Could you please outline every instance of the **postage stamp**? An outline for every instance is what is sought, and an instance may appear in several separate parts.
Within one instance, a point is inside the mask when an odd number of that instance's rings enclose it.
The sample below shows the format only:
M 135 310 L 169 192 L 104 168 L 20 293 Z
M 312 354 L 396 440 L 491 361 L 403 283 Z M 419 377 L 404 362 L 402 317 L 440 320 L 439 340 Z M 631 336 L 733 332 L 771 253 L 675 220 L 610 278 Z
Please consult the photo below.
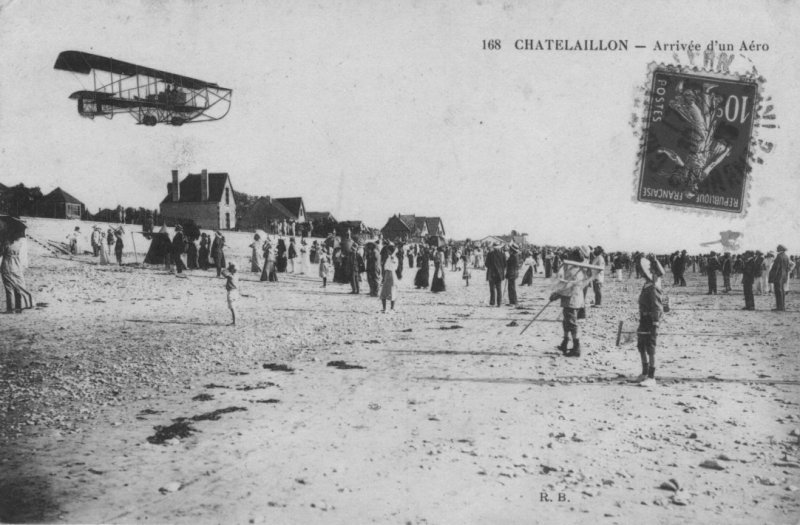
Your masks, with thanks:
M 639 158 L 637 201 L 663 205 L 694 208 L 712 212 L 743 213 L 746 209 L 747 193 L 754 125 L 758 117 L 759 97 L 759 81 L 754 77 L 698 71 L 674 66 L 661 66 L 652 67 L 650 87 L 647 96 L 646 119 Z

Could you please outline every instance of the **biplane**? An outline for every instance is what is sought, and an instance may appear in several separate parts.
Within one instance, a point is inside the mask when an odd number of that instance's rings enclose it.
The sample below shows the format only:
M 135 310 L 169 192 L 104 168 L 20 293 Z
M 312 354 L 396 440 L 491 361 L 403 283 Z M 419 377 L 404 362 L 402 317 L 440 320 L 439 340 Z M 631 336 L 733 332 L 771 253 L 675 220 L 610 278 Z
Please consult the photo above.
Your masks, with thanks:
M 117 114 L 128 113 L 140 124 L 151 126 L 161 123 L 179 126 L 188 123 L 219 120 L 227 114 L 230 108 L 232 90 L 209 82 L 93 54 L 76 51 L 65 51 L 60 53 L 54 65 L 55 69 L 87 75 L 91 74 L 93 83 L 92 90 L 83 90 L 72 93 L 69 98 L 77 100 L 78 114 L 91 119 L 98 116 L 110 119 Z

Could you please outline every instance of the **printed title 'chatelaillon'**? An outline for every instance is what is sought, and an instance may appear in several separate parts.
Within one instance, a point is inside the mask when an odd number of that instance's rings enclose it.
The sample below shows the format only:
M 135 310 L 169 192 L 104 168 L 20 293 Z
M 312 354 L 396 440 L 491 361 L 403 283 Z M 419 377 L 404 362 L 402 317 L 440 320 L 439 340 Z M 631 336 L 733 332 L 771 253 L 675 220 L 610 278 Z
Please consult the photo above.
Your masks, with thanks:
M 563 39 L 517 39 L 514 44 L 516 50 L 539 51 L 627 51 L 629 45 L 627 39 L 598 40 L 592 39 L 577 40 Z

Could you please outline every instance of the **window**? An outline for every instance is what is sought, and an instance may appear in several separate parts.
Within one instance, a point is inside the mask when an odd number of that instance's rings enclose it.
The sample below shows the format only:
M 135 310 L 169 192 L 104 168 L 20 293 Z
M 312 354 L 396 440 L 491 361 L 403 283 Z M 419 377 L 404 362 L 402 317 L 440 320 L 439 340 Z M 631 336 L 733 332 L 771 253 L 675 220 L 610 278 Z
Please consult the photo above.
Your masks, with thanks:
M 225 216 L 225 220 L 226 226 L 225 224 L 225 229 L 230 230 L 231 227 L 230 222 L 230 213 L 226 213 Z
M 229 188 L 225 188 L 225 204 L 228 205 L 230 204 Z
M 65 203 L 65 214 L 66 218 L 81 218 L 81 205 L 69 203 Z

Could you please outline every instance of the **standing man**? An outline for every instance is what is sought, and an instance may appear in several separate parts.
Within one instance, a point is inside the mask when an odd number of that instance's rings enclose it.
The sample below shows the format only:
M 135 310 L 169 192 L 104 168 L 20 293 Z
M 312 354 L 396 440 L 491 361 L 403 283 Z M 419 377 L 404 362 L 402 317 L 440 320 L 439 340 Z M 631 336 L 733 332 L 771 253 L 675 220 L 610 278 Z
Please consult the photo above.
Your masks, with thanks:
M 101 232 L 99 227 L 95 225 L 93 228 L 90 239 L 94 257 L 98 257 L 100 249 L 102 249 L 102 244 L 103 236 Z
M 746 310 L 755 310 L 753 287 L 756 272 L 755 259 L 753 252 L 748 250 L 744 254 L 744 260 L 742 270 L 742 282 L 744 293 L 745 305 L 742 309 Z
M 501 250 L 500 242 L 495 242 L 491 251 L 487 254 L 485 263 L 486 269 L 486 279 L 489 283 L 490 289 L 490 306 L 495 306 L 500 307 L 502 302 L 502 280 L 503 282 L 506 266 L 506 259 L 504 254 Z
M 553 256 L 552 251 L 548 248 L 546 251 L 544 258 L 544 266 L 545 278 L 550 278 L 552 275 L 552 270 Z
M 686 283 L 684 275 L 687 267 L 687 259 L 686 250 L 683 250 L 675 256 L 672 262 L 671 268 L 674 276 L 674 285 L 677 286 L 685 287 Z
M 516 280 L 519 272 L 519 261 L 518 257 L 519 247 L 515 242 L 511 242 L 509 249 L 510 253 L 506 263 L 505 277 L 508 281 L 508 292 L 509 306 L 517 306 Z
M 184 237 L 181 225 L 175 225 L 175 234 L 172 240 L 172 257 L 175 263 L 177 276 L 182 276 L 182 272 L 185 267 L 181 257 L 185 250 L 186 246 Z
M 358 246 L 356 242 L 350 242 L 345 257 L 345 274 L 349 280 L 351 287 L 351 294 L 360 294 L 360 276 L 359 265 Z
M 730 252 L 725 252 L 722 263 L 722 269 L 724 293 L 729 293 L 731 290 L 731 283 L 730 278 L 732 271 L 732 263 L 731 256 Z
M 706 269 L 708 282 L 708 291 L 707 295 L 717 294 L 717 280 L 716 273 L 720 268 L 720 264 L 715 252 L 711 251 L 707 261 Z
M 595 297 L 593 307 L 600 307 L 602 303 L 602 289 L 604 281 L 604 270 L 594 270 L 593 273 L 595 279 L 592 284 Z M 591 260 L 591 264 L 597 266 L 604 267 L 606 266 L 606 262 L 603 248 L 600 246 L 596 246 L 593 252 L 593 256 Z
M 375 244 L 371 242 L 367 243 L 366 260 L 367 279 L 370 291 L 369 295 L 373 297 L 377 297 L 381 278 L 381 265 L 380 255 Z
M 762 253 L 760 250 L 756 250 L 754 260 L 754 270 L 755 280 L 754 293 L 759 295 L 763 295 L 766 285 L 763 278 L 764 276 L 763 272 L 764 258 Z
M 786 248 L 782 245 L 777 245 L 777 256 L 776 256 L 769 274 L 769 279 L 773 286 L 776 302 L 776 306 L 775 311 L 785 311 L 785 292 L 789 274 L 790 264 L 789 258 L 786 254 Z

